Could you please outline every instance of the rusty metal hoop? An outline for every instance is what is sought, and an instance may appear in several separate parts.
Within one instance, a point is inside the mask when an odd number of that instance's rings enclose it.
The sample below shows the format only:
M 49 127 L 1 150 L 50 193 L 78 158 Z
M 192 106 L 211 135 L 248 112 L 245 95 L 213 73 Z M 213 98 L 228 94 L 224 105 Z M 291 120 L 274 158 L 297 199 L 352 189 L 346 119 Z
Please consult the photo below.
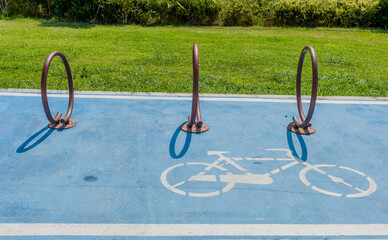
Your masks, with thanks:
M 73 109 L 74 101 L 74 97 L 73 82 L 70 68 L 67 60 L 63 54 L 59 51 L 55 51 L 49 54 L 44 64 L 42 72 L 41 81 L 41 95 L 43 106 L 46 116 L 49 121 L 48 127 L 52 129 L 67 129 L 76 126 L 76 122 L 70 119 Z M 66 70 L 68 80 L 69 92 L 69 100 L 68 109 L 65 117 L 61 119 L 62 113 L 58 112 L 54 119 L 51 113 L 48 102 L 47 93 L 47 79 L 49 67 L 53 58 L 58 55 L 61 58 Z
M 202 121 L 200 109 L 199 94 L 198 88 L 199 82 L 199 65 L 198 48 L 198 44 L 194 42 L 193 47 L 193 88 L 192 107 L 191 116 L 188 116 L 188 122 L 181 125 L 181 130 L 192 133 L 200 133 L 205 132 L 209 130 L 209 127 L 205 124 Z
M 300 56 L 298 66 L 297 72 L 296 87 L 296 94 L 298 110 L 301 121 L 299 121 L 294 115 L 293 120 L 294 122 L 288 125 L 287 129 L 292 132 L 305 135 L 313 134 L 316 130 L 311 126 L 310 122 L 312 118 L 316 102 L 318 86 L 318 66 L 317 61 L 316 54 L 312 46 L 307 45 L 303 50 Z M 304 59 L 308 50 L 311 56 L 312 64 L 312 68 L 313 72 L 312 77 L 313 84 L 312 85 L 312 90 L 310 104 L 308 113 L 306 118 L 304 114 L 301 97 L 301 76 Z

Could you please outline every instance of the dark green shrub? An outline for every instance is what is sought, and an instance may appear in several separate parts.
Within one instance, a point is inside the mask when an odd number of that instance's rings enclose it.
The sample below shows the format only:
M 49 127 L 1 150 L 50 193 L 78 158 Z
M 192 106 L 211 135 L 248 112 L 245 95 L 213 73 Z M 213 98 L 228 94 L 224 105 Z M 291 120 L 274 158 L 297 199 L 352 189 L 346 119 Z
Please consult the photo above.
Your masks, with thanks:
M 224 0 L 222 3 L 222 9 L 220 15 L 220 19 L 223 25 L 253 25 L 257 24 L 261 16 L 262 1 L 258 0 L 249 0 L 245 1 L 239 0 Z
M 115 23 L 120 21 L 121 17 L 121 10 L 122 6 L 121 1 L 117 0 L 51 0 L 54 11 L 57 17 L 68 20 L 73 21 L 82 22 L 105 23 Z
M 167 0 L 162 3 L 162 11 L 161 15 L 163 23 L 170 23 L 193 24 L 212 24 L 218 19 L 218 15 L 220 11 L 221 7 L 219 3 L 215 0 Z
M 8 14 L 9 16 L 16 15 L 24 15 L 24 11 L 26 7 L 25 5 L 25 1 L 21 0 L 13 0 L 15 1 L 10 1 L 8 8 Z
M 121 0 L 122 4 L 123 18 L 123 23 L 149 24 L 152 24 L 160 22 L 161 3 L 156 0 Z
M 375 27 L 388 28 L 388 0 L 380 0 L 376 10 L 375 23 L 374 25 Z
M 81 22 L 90 22 L 95 16 L 98 6 L 99 0 L 84 0 L 86 1 L 78 0 L 52 0 L 54 11 L 57 17 L 63 19 Z
M 49 0 L 11 0 L 9 3 L 9 15 L 22 15 L 28 17 L 37 17 L 52 16 L 51 7 L 51 1 Z
M 267 6 L 266 19 L 267 25 L 280 25 L 303 26 L 326 26 L 349 27 L 361 27 L 372 26 L 374 19 L 378 0 L 297 0 L 277 0 L 279 1 L 272 2 Z
M 118 23 L 121 21 L 122 11 L 121 13 L 122 6 L 122 2 L 119 0 L 110 0 L 108 1 L 100 1 L 99 8 L 95 18 L 94 22 L 103 23 Z
M 388 27 L 388 0 L 11 0 L 8 9 L 9 15 L 18 15 L 38 17 L 57 17 L 58 19 L 78 22 L 103 23 L 168 24 L 196 24 L 247 25 L 264 24 L 270 26 L 274 25 L 283 26 L 305 26 L 352 27 Z

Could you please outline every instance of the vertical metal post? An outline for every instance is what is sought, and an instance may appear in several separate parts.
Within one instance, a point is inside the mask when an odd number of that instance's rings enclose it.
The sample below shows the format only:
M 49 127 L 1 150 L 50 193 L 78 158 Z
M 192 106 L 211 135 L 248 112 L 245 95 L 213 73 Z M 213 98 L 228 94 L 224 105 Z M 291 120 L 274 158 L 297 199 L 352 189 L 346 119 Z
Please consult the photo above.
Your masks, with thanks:
M 199 65 L 198 48 L 198 44 L 194 42 L 193 49 L 193 90 L 192 105 L 191 114 L 188 118 L 188 123 L 183 124 L 181 127 L 182 130 L 187 132 L 196 133 L 201 133 L 209 130 L 208 126 L 202 122 L 200 109 L 199 94 L 199 89 L 198 91 L 199 85 Z

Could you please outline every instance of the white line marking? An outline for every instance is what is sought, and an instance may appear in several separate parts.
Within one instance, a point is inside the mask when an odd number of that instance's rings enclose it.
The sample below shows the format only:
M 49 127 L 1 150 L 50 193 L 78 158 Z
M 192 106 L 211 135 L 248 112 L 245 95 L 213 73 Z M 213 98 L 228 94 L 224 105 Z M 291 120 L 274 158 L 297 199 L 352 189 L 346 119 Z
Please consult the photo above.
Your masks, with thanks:
M 300 163 L 307 167 L 309 169 L 311 169 L 323 175 L 326 175 L 326 172 L 318 168 L 321 167 L 334 167 L 337 165 L 328 165 L 324 164 L 320 165 L 313 165 L 309 164 L 306 162 L 300 161 Z
M 216 182 L 217 180 L 217 175 L 204 175 L 204 173 L 195 175 L 189 178 L 188 181 L 199 181 L 212 182 Z
M 220 192 L 218 191 L 214 191 L 216 192 L 206 193 L 191 193 L 190 191 L 189 196 L 194 197 L 211 197 L 220 195 Z
M 176 184 L 171 187 L 175 188 L 185 183 L 185 181 L 183 181 L 181 182 Z
M 342 166 L 340 166 L 338 167 L 344 169 L 357 173 L 362 176 L 366 176 L 366 174 L 354 169 Z
M 356 190 L 360 192 L 364 192 L 364 191 L 356 187 L 355 188 Z
M 292 162 L 288 164 L 281 167 L 282 170 L 286 170 L 287 169 L 298 164 L 300 162 L 297 161 L 293 161 L 295 162 Z
M 102 99 L 117 99 L 140 100 L 165 100 L 186 101 L 190 101 L 193 99 L 191 97 L 179 96 L 175 97 L 171 96 L 144 96 L 122 95 L 107 95 L 85 94 L 76 94 L 75 98 L 87 98 L 91 99 L 95 98 Z M 285 103 L 296 103 L 296 99 L 280 99 L 244 97 L 201 97 L 201 101 L 229 102 L 262 102 Z M 364 100 L 317 100 L 317 103 L 334 104 L 345 104 L 368 105 L 388 105 L 388 101 Z M 0 92 L 0 96 L 13 96 L 36 97 L 41 97 L 41 95 L 36 93 L 26 93 L 4 92 Z M 49 97 L 66 98 L 68 97 L 68 94 L 48 94 Z M 309 103 L 309 100 L 302 100 L 303 103 Z
M 309 170 L 309 168 L 305 168 L 303 169 L 299 172 L 299 176 L 300 180 L 307 186 L 309 186 L 312 184 L 307 180 L 306 175 L 306 174 Z
M 345 196 L 351 198 L 358 197 L 362 197 L 367 196 L 371 194 L 377 190 L 377 186 L 373 179 L 369 177 L 367 177 L 368 183 L 369 181 L 370 187 L 365 191 L 361 190 L 362 189 L 358 189 L 356 190 L 360 190 L 362 191 L 360 193 L 354 194 L 349 194 Z
M 185 164 L 178 164 L 173 166 L 172 166 L 166 169 L 161 175 L 161 181 L 164 186 L 168 189 L 178 194 L 182 195 L 186 195 L 187 194 L 183 191 L 175 188 L 168 183 L 167 178 L 167 174 L 173 169 L 177 167 L 180 167 L 184 165 Z
M 272 171 L 271 172 L 272 176 L 273 175 L 280 172 L 280 169 L 276 169 Z
M 330 175 L 331 174 L 326 175 L 334 182 L 337 183 L 341 183 L 349 187 L 353 188 L 353 185 L 350 184 L 344 181 L 344 179 Z
M 66 224 L 39 223 L 35 224 L 0 224 L 0 236 L 388 236 L 388 224 Z
M 293 161 L 296 159 L 290 158 L 277 158 L 278 161 Z
M 132 92 L 110 91 L 88 91 L 74 90 L 75 94 L 89 94 L 112 95 L 140 95 L 145 96 L 143 95 L 154 96 L 183 96 L 192 97 L 192 93 L 177 93 L 155 92 Z M 200 93 L 200 97 L 242 97 L 259 98 L 257 97 L 264 98 L 285 98 L 294 99 L 296 95 L 266 95 L 244 94 L 216 94 Z M 348 96 L 317 96 L 317 99 L 343 100 L 367 100 L 388 101 L 388 97 L 370 97 Z M 0 91 L 9 92 L 39 93 L 42 91 L 39 89 L 29 89 L 7 88 L 0 88 Z M 68 94 L 68 90 L 54 90 L 48 89 L 47 92 L 50 93 L 57 93 Z M 310 95 L 302 95 L 302 99 L 310 99 Z

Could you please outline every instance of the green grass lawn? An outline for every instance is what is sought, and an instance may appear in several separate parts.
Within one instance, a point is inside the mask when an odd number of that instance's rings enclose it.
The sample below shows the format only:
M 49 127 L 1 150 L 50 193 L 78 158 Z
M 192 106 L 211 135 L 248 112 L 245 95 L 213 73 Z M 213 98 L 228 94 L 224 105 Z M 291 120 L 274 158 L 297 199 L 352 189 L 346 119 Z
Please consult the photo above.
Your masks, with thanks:
M 262 27 L 250 28 L 217 27 L 155 26 L 150 27 L 126 25 L 112 26 L 74 24 L 32 19 L 17 19 L 13 20 L 0 20 L 0 88 L 20 88 L 39 89 L 41 73 L 44 61 L 50 52 L 57 50 L 65 54 L 72 70 L 76 90 L 124 91 L 141 92 L 192 92 L 192 44 L 196 41 L 199 45 L 200 69 L 200 93 L 268 94 L 295 94 L 295 81 L 298 58 L 304 46 L 311 45 L 315 48 L 318 60 L 319 76 L 319 95 L 366 96 L 388 96 L 388 31 L 379 31 L 339 29 L 267 28 Z M 67 85 L 64 68 L 59 58 L 55 58 L 51 66 L 48 80 L 50 89 L 66 89 Z M 303 94 L 310 94 L 311 78 L 311 61 L 309 57 L 305 61 L 303 72 Z

